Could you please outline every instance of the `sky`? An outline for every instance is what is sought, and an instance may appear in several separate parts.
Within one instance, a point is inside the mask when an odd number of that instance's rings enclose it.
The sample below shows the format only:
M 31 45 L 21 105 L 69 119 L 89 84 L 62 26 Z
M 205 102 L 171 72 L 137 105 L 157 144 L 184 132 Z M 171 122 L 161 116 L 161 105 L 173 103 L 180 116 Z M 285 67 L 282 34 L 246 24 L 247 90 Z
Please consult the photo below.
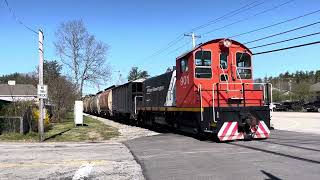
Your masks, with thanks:
M 250 31 L 315 11 L 320 10 L 320 0 L 314 0 L 200 0 L 107 0 L 59 0 L 51 1 L 29 0 L 7 0 L 16 15 L 23 23 L 36 30 L 43 29 L 45 37 L 44 43 L 45 59 L 50 60 L 59 60 L 54 45 L 56 30 L 62 22 L 78 19 L 82 19 L 90 33 L 95 35 L 97 39 L 106 43 L 110 47 L 107 54 L 107 62 L 112 66 L 112 79 L 104 87 L 86 86 L 84 92 L 92 93 L 111 85 L 125 80 L 132 66 L 136 66 L 143 70 L 147 70 L 152 76 L 164 73 L 167 68 L 175 65 L 175 58 L 184 52 L 192 48 L 191 38 L 186 36 L 170 47 L 170 42 L 176 40 L 181 34 L 191 32 L 195 28 L 214 20 L 224 15 L 242 7 L 251 2 L 256 6 L 247 11 L 240 12 L 232 17 L 228 16 L 204 28 L 193 31 L 198 35 L 202 35 L 195 43 L 199 43 L 218 38 L 227 38 L 237 34 Z M 25 73 L 34 71 L 39 62 L 38 45 L 38 36 L 15 21 L 8 9 L 4 0 L 0 0 L 0 75 L 8 74 L 16 72 Z M 320 61 L 319 56 L 320 44 L 260 55 L 253 57 L 254 78 L 262 78 L 266 76 L 275 76 L 286 71 L 293 72 L 299 70 L 308 71 L 320 69 Z M 284 31 L 316 22 L 320 20 L 320 12 L 308 16 L 258 31 L 232 38 L 242 43 Z M 309 34 L 319 32 L 320 24 L 293 32 L 247 45 L 249 48 L 260 45 Z M 309 37 L 276 45 L 253 49 L 253 53 L 312 42 L 319 41 L 320 35 Z M 285 4 L 271 11 L 266 11 L 281 4 Z M 63 71 L 68 74 L 67 68 Z M 213 32 L 204 34 L 204 33 L 214 30 Z

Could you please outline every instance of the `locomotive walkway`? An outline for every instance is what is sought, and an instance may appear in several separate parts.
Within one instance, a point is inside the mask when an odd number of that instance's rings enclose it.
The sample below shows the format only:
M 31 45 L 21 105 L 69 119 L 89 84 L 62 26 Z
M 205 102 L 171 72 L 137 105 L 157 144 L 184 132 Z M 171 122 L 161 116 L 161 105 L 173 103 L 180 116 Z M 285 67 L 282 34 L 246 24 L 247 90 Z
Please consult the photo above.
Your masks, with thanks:
M 275 179 L 275 180 L 282 179 L 311 179 L 318 180 L 320 176 L 320 135 L 278 130 L 273 130 L 270 139 L 259 141 L 241 141 L 226 143 L 216 143 L 209 141 L 201 141 L 193 138 L 175 134 L 163 134 L 151 137 L 145 137 L 129 141 L 124 144 L 131 150 L 135 157 L 142 167 L 146 179 L 155 180 L 176 179 L 174 180 L 199 179 Z

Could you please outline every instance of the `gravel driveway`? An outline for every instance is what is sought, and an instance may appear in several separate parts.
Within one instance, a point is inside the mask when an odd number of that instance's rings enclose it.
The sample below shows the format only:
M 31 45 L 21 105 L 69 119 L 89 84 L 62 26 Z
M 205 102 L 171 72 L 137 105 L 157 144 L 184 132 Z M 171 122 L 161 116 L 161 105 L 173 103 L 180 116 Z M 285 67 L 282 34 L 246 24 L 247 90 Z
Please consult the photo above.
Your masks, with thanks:
M 158 134 L 152 131 L 142 128 L 125 125 L 106 119 L 90 116 L 118 129 L 121 134 L 119 137 L 103 142 L 84 142 L 74 143 L 70 142 L 48 143 L 18 143 L 0 142 L 0 179 L 67 179 L 77 180 L 78 179 L 96 179 L 119 180 L 144 180 L 141 167 L 135 160 L 130 151 L 122 142 L 144 136 L 150 136 Z
M 110 120 L 107 119 L 86 114 L 86 116 L 88 116 L 90 117 L 98 120 L 101 121 L 107 125 L 117 128 L 121 135 L 118 137 L 111 139 L 112 140 L 118 142 L 126 141 L 129 140 L 141 137 L 148 136 L 158 135 L 159 133 L 146 129 L 134 126 L 127 125 L 123 124 Z

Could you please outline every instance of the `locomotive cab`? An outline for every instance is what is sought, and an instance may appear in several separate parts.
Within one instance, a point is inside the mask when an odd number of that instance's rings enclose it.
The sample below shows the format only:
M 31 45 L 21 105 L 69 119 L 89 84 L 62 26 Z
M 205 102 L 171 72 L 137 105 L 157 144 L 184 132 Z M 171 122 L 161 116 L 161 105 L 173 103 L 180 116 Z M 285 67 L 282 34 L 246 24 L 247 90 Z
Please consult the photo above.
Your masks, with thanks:
M 176 63 L 177 70 L 176 75 L 176 106 L 180 108 L 190 108 L 191 111 L 199 111 L 198 115 L 192 118 L 197 120 L 200 128 L 203 132 L 220 133 L 219 140 L 229 140 L 250 137 L 267 137 L 269 134 L 268 128 L 270 125 L 270 111 L 268 106 L 271 101 L 270 90 L 270 85 L 261 83 L 254 83 L 252 73 L 252 54 L 250 50 L 243 45 L 235 41 L 223 39 L 217 39 L 201 44 L 190 51 L 177 58 Z M 257 136 L 257 131 L 258 127 L 265 129 Z

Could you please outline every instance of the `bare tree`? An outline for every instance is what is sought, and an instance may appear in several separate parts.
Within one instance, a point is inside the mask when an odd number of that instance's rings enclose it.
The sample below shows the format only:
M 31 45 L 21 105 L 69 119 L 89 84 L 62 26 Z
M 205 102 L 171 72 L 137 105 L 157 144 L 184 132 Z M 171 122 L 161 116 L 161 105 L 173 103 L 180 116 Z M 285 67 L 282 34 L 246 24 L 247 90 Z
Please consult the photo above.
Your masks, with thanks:
M 49 89 L 48 87 L 49 93 L 48 91 L 49 103 L 47 104 L 51 105 L 51 112 L 53 116 L 52 119 L 54 121 L 60 121 L 63 119 L 67 112 L 71 110 L 75 99 L 77 98 L 78 94 L 77 95 L 77 90 L 74 84 L 66 77 L 61 74 L 62 66 L 61 64 L 54 60 L 55 61 L 49 61 L 45 60 L 44 63 L 44 82 L 48 85 Z
M 79 91 L 81 97 L 84 85 L 88 83 L 93 84 L 101 84 L 104 82 L 108 81 L 111 74 L 110 66 L 106 62 L 106 55 L 108 48 L 106 44 L 101 41 L 96 40 L 95 36 L 90 34 L 87 30 L 82 20 L 73 20 L 61 24 L 56 32 L 56 40 L 55 44 L 56 50 L 60 57 L 62 61 L 72 73 L 72 78 L 77 87 Z

